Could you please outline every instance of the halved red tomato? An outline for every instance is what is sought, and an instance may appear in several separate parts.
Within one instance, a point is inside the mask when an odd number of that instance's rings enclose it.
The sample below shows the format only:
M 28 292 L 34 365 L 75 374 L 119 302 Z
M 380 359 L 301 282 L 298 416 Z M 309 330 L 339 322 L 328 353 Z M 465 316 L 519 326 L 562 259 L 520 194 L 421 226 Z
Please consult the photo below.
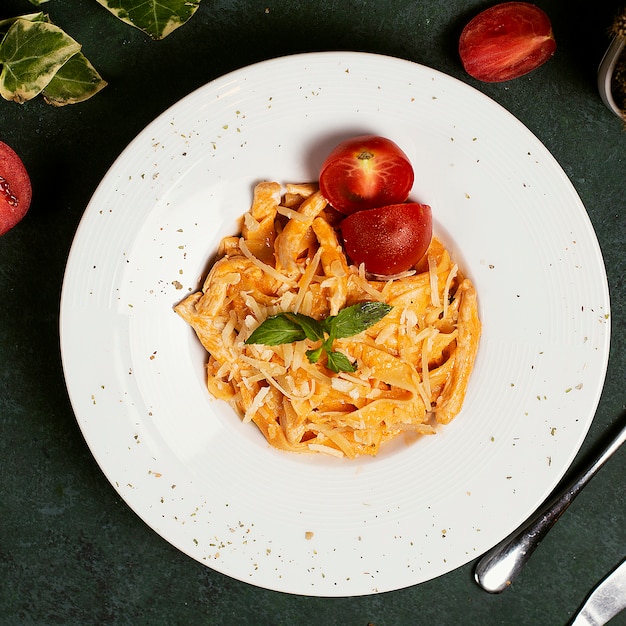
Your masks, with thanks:
M 468 74 L 477 79 L 486 82 L 502 82 L 521 77 L 542 65 L 555 54 L 556 44 L 549 16 L 535 4 L 514 1 L 500 3 L 486 9 L 473 18 L 464 28 L 459 38 L 459 54 L 463 65 Z
M 32 191 L 30 179 L 22 161 L 12 148 L 0 141 L 0 236 L 12 228 L 24 217 L 31 203 Z
M 414 171 L 406 154 L 392 141 L 383 137 L 371 135 L 364 135 L 342 142 L 330 153 L 321 168 L 319 179 L 321 193 L 336 210 L 348 215 L 358 211 L 404 202 L 407 198 L 414 181 Z
M 346 253 L 356 265 L 364 264 L 366 270 L 372 274 L 391 275 L 406 271 L 414 267 L 427 251 L 432 238 L 432 214 L 430 206 L 418 203 L 402 203 L 356 212 L 346 217 L 341 223 L 340 227 Z

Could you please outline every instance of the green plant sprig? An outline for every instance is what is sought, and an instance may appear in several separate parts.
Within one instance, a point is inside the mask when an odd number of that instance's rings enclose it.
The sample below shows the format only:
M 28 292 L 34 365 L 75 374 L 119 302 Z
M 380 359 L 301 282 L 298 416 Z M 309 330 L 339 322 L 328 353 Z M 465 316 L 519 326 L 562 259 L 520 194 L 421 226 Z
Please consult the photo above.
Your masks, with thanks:
M 272 346 L 295 342 L 307 339 L 322 342 L 317 348 L 305 351 L 309 362 L 316 364 L 325 353 L 327 358 L 326 366 L 335 373 L 356 371 L 356 366 L 343 353 L 333 350 L 334 339 L 350 337 L 362 332 L 384 318 L 393 307 L 383 302 L 365 301 L 341 309 L 337 315 L 318 320 L 300 313 L 283 312 L 269 317 L 257 327 L 245 342 L 245 344 L 258 344 Z
M 88 99 L 105 87 L 106 83 L 81 51 L 81 45 L 61 29 L 51 22 L 48 16 L 40 12 L 6 19 L 0 21 L 0 96 L 6 100 L 22 104 L 41 94 L 47 103 L 57 106 L 79 103 Z
M 194 14 L 198 8 L 201 0 L 95 0 L 122 21 L 141 30 L 155 40 L 163 39 L 176 29 L 185 24 Z

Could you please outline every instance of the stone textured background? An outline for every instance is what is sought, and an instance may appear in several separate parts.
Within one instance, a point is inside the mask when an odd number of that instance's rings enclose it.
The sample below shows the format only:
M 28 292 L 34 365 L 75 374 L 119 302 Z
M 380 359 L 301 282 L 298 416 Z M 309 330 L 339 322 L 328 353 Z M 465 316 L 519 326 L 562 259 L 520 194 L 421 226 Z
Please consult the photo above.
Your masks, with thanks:
M 22 155 L 36 190 L 33 206 L 21 225 L 0 239 L 0 546 L 0 624 L 342 624 L 349 626 L 412 624 L 565 625 L 595 582 L 622 559 L 626 550 L 626 449 L 618 453 L 580 496 L 542 544 L 515 585 L 500 596 L 489 596 L 475 585 L 470 564 L 436 580 L 396 592 L 360 598 L 324 599 L 292 596 L 255 588 L 225 577 L 186 557 L 155 534 L 120 500 L 99 469 L 81 435 L 66 394 L 59 352 L 58 315 L 63 272 L 74 233 L 92 193 L 114 160 L 138 132 L 171 104 L 211 79 L 254 62 L 296 52 L 320 50 L 357 50 L 393 55 L 433 67 L 471 84 L 510 110 L 549 148 L 571 179 L 588 210 L 604 254 L 611 292 L 613 335 L 609 369 L 597 416 L 574 466 L 579 465 L 625 411 L 626 327 L 624 268 L 626 201 L 626 129 L 603 105 L 597 93 L 595 72 L 608 41 L 607 29 L 621 2 L 537 1 L 551 17 L 559 47 L 554 59 L 529 76 L 499 85 L 480 84 L 463 74 L 455 47 L 462 26 L 487 3 L 481 0 L 203 0 L 194 18 L 166 39 L 157 43 L 113 17 L 94 0 L 52 0 L 42 6 L 54 22 L 83 44 L 83 51 L 110 85 L 87 103 L 55 110 L 38 99 L 21 106 L 0 101 L 0 137 Z M 0 19 L 37 10 L 27 0 L 1 0 Z

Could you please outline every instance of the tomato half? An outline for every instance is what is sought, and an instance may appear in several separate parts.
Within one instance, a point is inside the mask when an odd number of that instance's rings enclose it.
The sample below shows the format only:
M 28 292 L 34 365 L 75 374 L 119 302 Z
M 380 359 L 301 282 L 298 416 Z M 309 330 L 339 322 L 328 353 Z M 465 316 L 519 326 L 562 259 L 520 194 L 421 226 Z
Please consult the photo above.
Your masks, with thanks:
M 17 154 L 6 144 L 0 141 L 0 236 L 12 228 L 24 217 L 30 205 L 32 194 L 31 182 L 25 167 Z
M 340 227 L 346 253 L 356 265 L 364 263 L 366 270 L 372 274 L 391 275 L 410 270 L 425 255 L 432 238 L 432 214 L 430 206 L 418 203 L 404 203 L 360 211 L 346 217 L 341 223 Z
M 503 2 L 487 8 L 471 20 L 462 31 L 459 41 L 459 54 L 463 65 L 468 74 L 477 79 L 486 82 L 502 82 L 518 78 L 534 70 L 550 59 L 555 54 L 556 44 L 551 23 L 547 14 L 536 5 L 525 2 Z
M 383 137 L 367 135 L 350 139 L 338 145 L 329 155 L 323 164 L 320 172 L 319 181 L 321 193 L 336 210 L 348 215 L 358 211 L 404 202 L 407 198 L 414 181 L 414 171 L 406 154 L 392 141 Z

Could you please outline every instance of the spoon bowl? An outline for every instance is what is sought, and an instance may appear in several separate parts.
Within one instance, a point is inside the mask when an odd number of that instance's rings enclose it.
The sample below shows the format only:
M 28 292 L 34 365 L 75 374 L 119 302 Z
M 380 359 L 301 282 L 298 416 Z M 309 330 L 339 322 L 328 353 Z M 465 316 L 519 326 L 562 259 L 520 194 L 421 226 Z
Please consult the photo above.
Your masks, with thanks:
M 484 555 L 477 563 L 474 574 L 478 585 L 490 593 L 499 593 L 508 588 L 520 572 L 541 541 L 577 496 L 606 462 L 626 441 L 626 413 L 622 418 L 619 431 L 600 452 L 579 472 L 562 486 L 558 487 L 550 498 L 518 529 Z
M 617 116 L 623 119 L 624 113 L 617 104 L 613 96 L 612 85 L 612 81 L 615 69 L 619 59 L 624 49 L 626 42 L 625 38 L 615 36 L 604 55 L 598 70 L 598 87 L 601 98 L 607 107 Z

